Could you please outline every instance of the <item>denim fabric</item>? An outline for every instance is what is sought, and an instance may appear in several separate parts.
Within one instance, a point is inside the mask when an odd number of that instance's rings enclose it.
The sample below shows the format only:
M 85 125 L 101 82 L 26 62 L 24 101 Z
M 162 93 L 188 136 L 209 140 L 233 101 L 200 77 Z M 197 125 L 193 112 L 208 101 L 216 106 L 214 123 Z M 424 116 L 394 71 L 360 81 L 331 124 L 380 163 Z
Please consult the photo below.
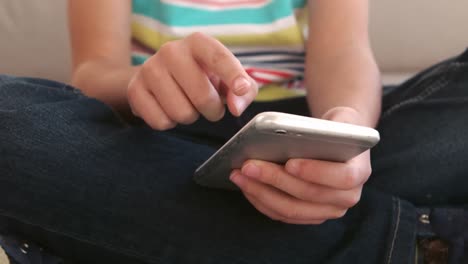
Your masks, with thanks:
M 56 256 L 51 255 L 44 251 L 45 250 L 38 245 L 23 241 L 21 238 L 8 236 L 0 235 L 0 245 L 4 250 L 7 254 L 11 264 L 62 264 L 65 262 Z M 0 262 L 4 264 L 6 263 Z
M 389 92 L 384 98 L 383 118 L 378 127 L 382 141 L 373 151 L 373 174 L 364 189 L 361 202 L 347 213 L 345 217 L 316 226 L 295 226 L 270 220 L 255 210 L 240 193 L 199 187 L 192 180 L 193 171 L 229 137 L 258 112 L 272 110 L 306 115 L 308 110 L 304 97 L 273 103 L 254 103 L 240 119 L 227 115 L 219 124 L 201 120 L 190 126 L 181 126 L 169 132 L 156 132 L 143 125 L 130 125 L 121 120 L 110 108 L 98 101 L 84 96 L 78 91 L 64 84 L 43 80 L 0 76 L 0 226 L 3 230 L 26 236 L 67 259 L 83 263 L 382 263 L 410 263 L 414 261 L 415 241 L 419 233 L 416 207 L 442 208 L 468 205 L 468 121 L 468 51 L 463 55 L 435 66 Z

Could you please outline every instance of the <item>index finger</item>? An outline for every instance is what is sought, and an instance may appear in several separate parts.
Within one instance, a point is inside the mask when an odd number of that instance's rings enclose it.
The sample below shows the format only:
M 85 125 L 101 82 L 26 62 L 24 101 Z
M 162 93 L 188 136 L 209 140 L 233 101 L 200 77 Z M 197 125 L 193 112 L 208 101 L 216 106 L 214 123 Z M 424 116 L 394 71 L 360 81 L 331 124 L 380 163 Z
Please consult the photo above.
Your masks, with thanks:
M 257 85 L 244 69 L 239 61 L 230 50 L 225 47 L 222 43 L 215 39 L 201 33 L 195 33 L 188 37 L 190 44 L 191 52 L 196 61 L 207 71 L 215 75 L 227 86 L 228 90 L 228 104 L 231 110 L 232 106 L 240 106 L 237 108 L 245 108 L 254 98 L 257 93 Z M 230 99 L 231 96 L 238 97 L 242 98 Z M 240 112 L 244 109 L 237 109 Z M 240 113 L 232 113 L 235 114 L 240 114 Z

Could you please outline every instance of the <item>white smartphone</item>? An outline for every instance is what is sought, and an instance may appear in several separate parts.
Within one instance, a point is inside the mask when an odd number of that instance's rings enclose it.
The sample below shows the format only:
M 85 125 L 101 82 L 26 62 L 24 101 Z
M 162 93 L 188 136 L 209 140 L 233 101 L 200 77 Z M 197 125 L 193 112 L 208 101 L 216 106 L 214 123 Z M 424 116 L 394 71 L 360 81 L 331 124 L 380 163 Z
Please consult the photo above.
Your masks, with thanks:
M 292 158 L 321 159 L 329 161 L 344 162 L 373 147 L 380 141 L 379 132 L 372 128 L 295 115 L 276 112 L 264 112 L 257 115 L 195 171 L 194 179 L 198 184 L 209 187 L 235 190 L 239 189 L 228 179 L 232 169 L 239 169 L 247 159 L 256 159 L 283 164 L 288 160 Z

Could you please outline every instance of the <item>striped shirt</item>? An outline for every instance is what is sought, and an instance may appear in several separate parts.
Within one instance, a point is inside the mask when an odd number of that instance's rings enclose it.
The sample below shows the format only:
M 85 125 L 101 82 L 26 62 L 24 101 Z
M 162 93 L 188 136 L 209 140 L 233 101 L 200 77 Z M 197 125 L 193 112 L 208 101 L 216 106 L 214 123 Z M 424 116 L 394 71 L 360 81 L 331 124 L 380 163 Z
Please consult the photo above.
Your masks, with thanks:
M 137 65 L 143 63 L 147 58 L 156 52 L 164 43 L 185 37 L 194 32 L 203 32 L 221 41 L 240 61 L 251 77 L 258 83 L 260 88 L 256 101 L 265 101 L 305 95 L 304 82 L 303 83 L 305 54 L 304 41 L 304 33 L 306 26 L 305 10 L 306 0 L 133 0 L 132 29 L 133 46 L 132 53 L 132 64 Z

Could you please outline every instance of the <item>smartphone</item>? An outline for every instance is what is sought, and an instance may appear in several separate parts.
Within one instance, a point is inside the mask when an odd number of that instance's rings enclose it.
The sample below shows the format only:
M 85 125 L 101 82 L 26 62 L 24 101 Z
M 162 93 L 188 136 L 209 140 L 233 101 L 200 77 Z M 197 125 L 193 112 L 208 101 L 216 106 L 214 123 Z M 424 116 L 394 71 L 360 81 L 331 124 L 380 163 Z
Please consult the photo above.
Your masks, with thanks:
M 381 140 L 378 131 L 372 128 L 290 114 L 275 112 L 264 112 L 257 115 L 240 130 L 226 143 L 195 171 L 194 179 L 198 184 L 209 187 L 234 190 L 239 189 L 228 179 L 233 169 L 239 169 L 246 160 L 253 159 L 268 161 L 283 164 L 288 160 L 294 158 L 316 159 L 339 162 L 344 162 L 375 146 Z

